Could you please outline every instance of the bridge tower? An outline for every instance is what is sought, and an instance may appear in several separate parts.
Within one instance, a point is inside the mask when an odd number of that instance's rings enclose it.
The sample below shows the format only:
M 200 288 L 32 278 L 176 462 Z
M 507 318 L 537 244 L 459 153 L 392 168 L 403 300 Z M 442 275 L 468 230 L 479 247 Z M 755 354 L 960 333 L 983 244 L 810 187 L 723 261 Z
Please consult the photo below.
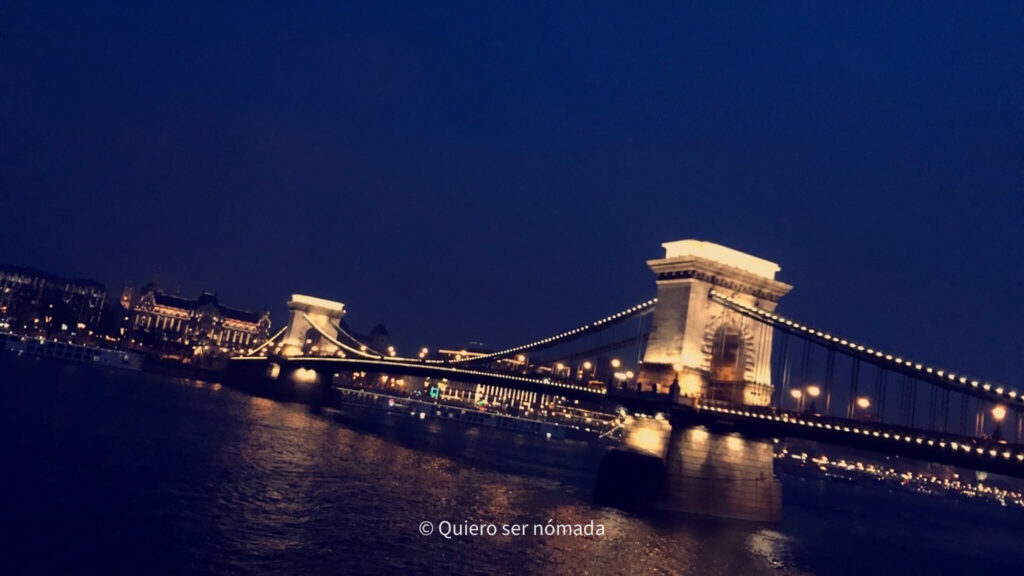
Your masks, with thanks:
M 322 331 L 337 340 L 338 331 L 336 327 L 345 313 L 344 304 L 337 302 L 299 294 L 293 294 L 287 304 L 289 311 L 289 320 L 283 340 L 282 356 L 295 356 L 300 355 L 307 351 L 306 343 L 314 324 Z M 337 346 L 330 342 L 320 338 L 317 333 L 318 353 L 325 355 L 332 355 L 338 350 Z
M 709 291 L 714 289 L 750 304 L 772 311 L 792 286 L 774 279 L 780 267 L 775 263 L 713 243 L 691 239 L 664 243 L 665 257 L 647 262 L 656 276 L 658 298 L 639 380 L 645 384 L 656 384 L 658 392 L 669 393 L 674 382 L 678 382 L 680 395 L 715 399 L 737 404 L 764 406 L 770 403 L 772 388 L 770 363 L 771 359 L 772 333 L 770 328 L 740 315 L 709 299 Z

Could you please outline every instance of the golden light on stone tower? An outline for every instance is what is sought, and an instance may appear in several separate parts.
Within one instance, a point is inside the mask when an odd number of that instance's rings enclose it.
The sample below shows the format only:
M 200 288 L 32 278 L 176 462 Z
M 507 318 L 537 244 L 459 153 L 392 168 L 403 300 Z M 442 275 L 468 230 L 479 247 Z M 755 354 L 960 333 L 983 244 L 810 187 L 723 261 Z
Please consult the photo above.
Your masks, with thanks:
M 656 275 L 658 298 L 639 380 L 645 384 L 656 384 L 659 392 L 668 393 L 673 382 L 678 378 L 679 393 L 684 396 L 711 398 L 750 405 L 768 405 L 771 397 L 771 354 L 772 332 L 769 327 L 741 315 L 709 299 L 709 292 L 713 288 L 748 304 L 774 311 L 778 300 L 793 287 L 774 278 L 780 267 L 772 262 L 713 243 L 696 240 L 682 240 L 663 244 L 665 257 L 647 262 Z

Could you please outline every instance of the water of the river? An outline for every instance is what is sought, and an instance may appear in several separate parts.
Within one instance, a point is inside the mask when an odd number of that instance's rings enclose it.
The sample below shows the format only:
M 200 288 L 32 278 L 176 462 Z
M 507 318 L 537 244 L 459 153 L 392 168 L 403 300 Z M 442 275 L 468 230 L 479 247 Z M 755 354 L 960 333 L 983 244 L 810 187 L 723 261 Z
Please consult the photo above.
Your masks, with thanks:
M 396 417 L 354 421 L 247 395 L 219 385 L 29 359 L 0 359 L 0 574 L 489 574 L 683 574 L 687 575 L 832 574 L 1019 574 L 1024 568 L 1024 514 L 1013 510 L 860 486 L 783 477 L 784 508 L 782 524 L 773 527 L 639 515 L 591 505 L 589 496 L 602 449 L 582 444 Z M 419 535 L 420 522 L 444 520 L 530 525 L 529 535 L 446 538 Z M 606 528 L 603 537 L 534 536 L 532 524 L 594 522 Z

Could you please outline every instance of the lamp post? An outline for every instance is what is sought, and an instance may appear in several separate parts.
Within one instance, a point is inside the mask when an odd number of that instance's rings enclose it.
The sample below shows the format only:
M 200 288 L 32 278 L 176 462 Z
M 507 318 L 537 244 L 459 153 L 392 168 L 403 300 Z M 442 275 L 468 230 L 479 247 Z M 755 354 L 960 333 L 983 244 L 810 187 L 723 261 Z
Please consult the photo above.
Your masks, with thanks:
M 993 440 L 1002 442 L 1003 438 L 1001 427 L 1002 422 L 1005 418 L 1007 412 L 1005 407 L 1001 405 L 996 405 L 991 410 L 992 417 L 995 421 L 995 427 L 993 433 Z
M 516 362 L 520 371 L 524 373 L 526 372 L 526 356 L 522 354 L 518 354 L 516 357 Z
M 806 394 L 811 398 L 810 403 L 809 409 L 814 412 L 816 412 L 816 403 L 815 399 L 820 395 L 821 391 L 820 387 L 816 385 L 810 385 L 806 387 Z
M 797 412 L 802 411 L 803 401 L 803 391 L 799 389 L 793 389 L 790 393 L 796 402 L 797 406 L 796 407 Z
M 585 361 L 582 363 L 582 367 L 579 373 L 580 380 L 584 376 L 586 372 L 590 370 L 593 366 L 590 361 Z
M 858 397 L 855 402 L 857 407 L 863 411 L 865 411 L 864 416 L 866 417 L 869 415 L 865 412 L 870 408 L 871 404 L 870 400 L 866 397 Z
M 615 381 L 616 379 L 618 388 L 625 388 L 625 382 L 627 378 L 626 374 L 621 372 L 616 372 L 612 375 Z

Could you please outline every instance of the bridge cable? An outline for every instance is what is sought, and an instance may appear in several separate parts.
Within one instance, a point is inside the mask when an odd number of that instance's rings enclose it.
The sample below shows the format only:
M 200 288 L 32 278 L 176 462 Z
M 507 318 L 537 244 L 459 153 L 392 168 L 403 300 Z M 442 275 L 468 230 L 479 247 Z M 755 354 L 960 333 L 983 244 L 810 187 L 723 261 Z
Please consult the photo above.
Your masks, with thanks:
M 835 350 L 831 348 L 827 349 L 826 366 L 825 384 L 826 392 L 826 403 L 825 414 L 831 417 L 831 399 L 834 379 L 835 357 Z
M 367 345 L 343 329 L 339 323 L 329 323 L 329 326 L 337 330 L 338 334 L 346 336 L 346 337 L 360 346 L 359 350 L 369 355 L 383 358 L 384 354 L 371 348 Z
M 878 404 L 878 408 L 877 412 L 879 421 L 884 422 L 885 418 L 886 398 L 886 394 L 887 390 L 886 385 L 887 371 L 881 367 L 876 367 L 877 371 L 877 377 L 875 390 L 875 394 Z
M 854 357 L 851 367 L 851 371 L 850 390 L 848 404 L 848 417 L 852 418 L 856 414 L 857 404 L 856 404 L 859 391 L 859 360 Z
M 278 338 L 287 330 L 287 326 L 281 328 L 278 332 L 269 338 L 262 344 L 256 348 L 249 351 L 248 354 L 250 356 L 254 355 L 272 343 Z
M 788 356 L 788 334 L 782 333 L 779 356 L 779 361 L 777 371 L 775 375 L 777 381 L 779 381 L 781 390 L 779 398 L 779 405 L 781 409 L 784 405 L 785 397 L 788 392 L 788 380 L 786 377 L 786 368 Z
M 796 334 L 804 338 L 811 339 L 831 349 L 841 350 L 846 354 L 899 373 L 911 376 L 915 379 L 945 388 L 991 401 L 1006 404 L 1013 410 L 1024 410 L 1024 394 L 1015 389 L 979 380 L 933 367 L 856 343 L 807 326 L 778 315 L 771 311 L 745 303 L 713 289 L 708 292 L 710 299 L 728 308 L 771 325 L 783 331 Z
M 657 298 L 654 298 L 599 320 L 559 334 L 529 343 L 504 349 L 499 351 L 478 356 L 450 361 L 451 364 L 473 363 L 497 359 L 519 353 L 553 346 L 569 340 L 575 339 L 638 315 L 644 315 L 653 311 Z
M 324 338 L 334 345 L 345 350 L 357 355 L 372 359 L 382 359 L 383 357 L 378 355 L 376 356 L 350 346 L 341 342 L 335 338 L 329 335 L 319 326 L 305 313 L 303 311 L 302 317 Z
M 606 390 L 568 384 L 542 379 L 537 379 L 505 374 L 463 369 L 447 366 L 438 366 L 438 362 L 434 362 L 430 369 L 443 371 L 454 375 L 480 376 L 527 383 L 544 387 L 550 387 L 553 391 L 545 393 L 555 394 L 558 388 L 566 388 L 590 393 L 597 397 L 606 394 Z M 327 334 L 303 312 L 303 318 L 319 333 L 332 344 L 351 351 L 364 357 L 366 361 L 399 368 L 412 366 L 421 368 L 425 367 L 425 363 L 417 359 L 413 359 L 397 357 L 373 357 L 361 351 L 348 346 Z M 340 361 L 345 359 L 336 359 L 327 357 L 326 360 L 333 360 Z M 353 363 L 360 360 L 352 359 Z

